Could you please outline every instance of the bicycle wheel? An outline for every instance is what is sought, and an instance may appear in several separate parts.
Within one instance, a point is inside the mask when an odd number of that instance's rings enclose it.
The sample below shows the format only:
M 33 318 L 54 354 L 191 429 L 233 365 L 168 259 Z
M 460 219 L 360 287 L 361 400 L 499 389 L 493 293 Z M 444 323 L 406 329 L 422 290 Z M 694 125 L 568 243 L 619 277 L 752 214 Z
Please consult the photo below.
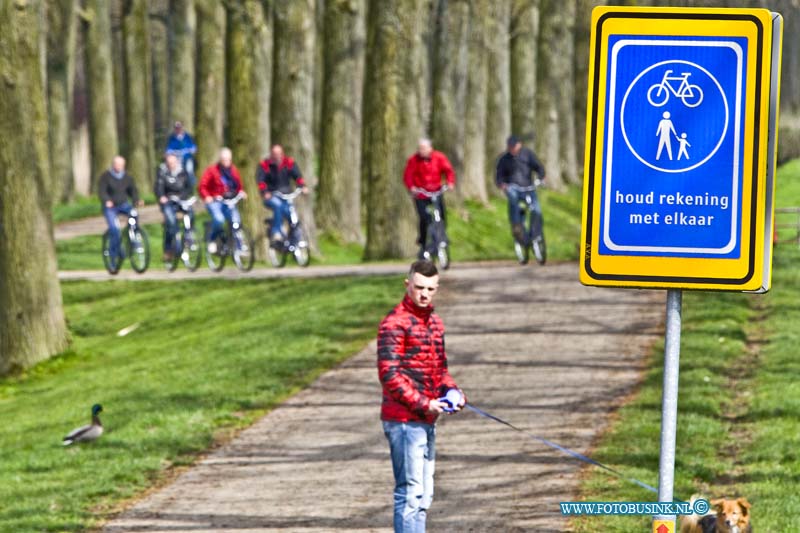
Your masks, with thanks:
M 168 260 L 165 253 L 163 260 L 164 266 L 169 272 L 173 272 L 177 268 L 179 259 L 179 253 L 174 253 L 178 250 L 181 250 L 182 246 L 181 240 L 182 241 L 180 233 L 178 233 L 175 237 L 172 248 L 172 254 Z M 166 228 L 164 234 L 164 250 L 167 250 L 166 233 Z
M 529 260 L 529 248 L 526 246 L 520 243 L 515 239 L 514 242 L 514 251 L 519 263 L 522 265 L 526 265 Z
M 702 102 L 704 97 L 703 92 L 700 86 L 696 85 L 686 85 L 687 89 L 683 94 L 681 98 L 683 102 L 687 107 L 692 108 L 699 106 Z
M 284 266 L 286 262 L 287 257 L 287 253 L 282 242 L 276 243 L 272 243 L 268 241 L 268 256 L 269 260 L 273 267 L 280 268 Z
M 308 266 L 310 262 L 310 253 L 307 239 L 303 233 L 302 227 L 299 225 L 290 231 L 295 244 L 292 254 L 297 264 L 302 267 Z
M 119 271 L 121 266 L 122 260 L 119 256 L 112 256 L 110 249 L 110 232 L 106 231 L 102 237 L 102 252 L 104 265 L 108 272 L 113 275 L 117 274 Z
M 149 240 L 145 231 L 141 228 L 136 227 L 133 231 L 132 239 L 129 235 L 128 244 L 128 251 L 132 268 L 138 273 L 144 273 L 149 266 L 150 258 Z
M 186 231 L 182 242 L 181 259 L 188 270 L 192 272 L 196 271 L 199 266 L 202 256 L 202 248 L 201 243 L 197 241 L 194 230 L 192 229 Z
M 543 220 L 542 216 L 532 212 L 531 221 L 531 233 L 530 246 L 536 260 L 539 265 L 544 265 L 546 261 L 546 244 L 543 229 Z
M 655 107 L 660 107 L 666 104 L 669 99 L 670 95 L 668 88 L 659 83 L 653 85 L 648 89 L 647 96 L 648 102 Z
M 444 270 L 448 270 L 450 265 L 449 248 L 446 243 L 442 242 L 438 248 L 437 253 L 437 257 L 440 267 Z
M 212 243 L 210 240 L 210 224 L 208 224 L 205 229 L 203 242 L 206 244 L 206 259 L 208 266 L 212 271 L 217 272 L 221 271 L 224 267 L 226 256 L 223 252 L 224 250 L 224 242 L 221 235 L 216 238 Z M 213 253 L 208 248 L 210 245 L 213 249 Z
M 252 269 L 254 262 L 254 242 L 248 230 L 244 227 L 240 227 L 233 231 L 232 247 L 231 252 L 234 262 L 240 271 L 246 272 Z

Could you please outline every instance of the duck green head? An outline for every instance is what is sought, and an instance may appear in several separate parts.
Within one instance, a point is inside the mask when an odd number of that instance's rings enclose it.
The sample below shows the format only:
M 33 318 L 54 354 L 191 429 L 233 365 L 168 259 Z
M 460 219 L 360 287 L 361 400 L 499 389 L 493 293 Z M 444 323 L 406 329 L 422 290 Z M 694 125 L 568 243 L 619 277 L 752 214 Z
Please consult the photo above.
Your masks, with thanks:
M 99 413 L 103 411 L 103 407 L 99 404 L 95 404 L 92 408 L 92 414 L 93 416 L 97 416 Z

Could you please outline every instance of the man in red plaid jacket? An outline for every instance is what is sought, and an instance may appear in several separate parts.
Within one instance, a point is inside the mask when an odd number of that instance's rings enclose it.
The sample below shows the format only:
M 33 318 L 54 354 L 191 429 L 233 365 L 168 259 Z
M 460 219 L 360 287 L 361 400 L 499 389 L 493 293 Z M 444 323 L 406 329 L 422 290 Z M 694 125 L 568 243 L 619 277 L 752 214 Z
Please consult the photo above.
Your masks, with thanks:
M 412 265 L 406 281 L 406 296 L 380 323 L 378 338 L 378 373 L 383 389 L 381 416 L 385 434 L 389 442 L 395 479 L 394 502 L 394 532 L 425 532 L 426 513 L 432 501 L 435 458 L 435 423 L 439 415 L 450 406 L 440 399 L 451 389 L 458 388 L 448 371 L 445 350 L 443 322 L 433 311 L 432 302 L 438 288 L 439 277 L 435 265 L 428 261 L 417 261 Z M 467 399 L 461 393 L 461 401 L 454 408 L 459 411 Z

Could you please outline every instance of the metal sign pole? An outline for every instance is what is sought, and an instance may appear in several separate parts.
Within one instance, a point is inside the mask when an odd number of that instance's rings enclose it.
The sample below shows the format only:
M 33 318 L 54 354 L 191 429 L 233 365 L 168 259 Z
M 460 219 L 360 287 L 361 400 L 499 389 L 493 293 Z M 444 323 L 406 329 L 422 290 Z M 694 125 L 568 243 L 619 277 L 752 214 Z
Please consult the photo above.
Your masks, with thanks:
M 678 396 L 678 385 L 681 327 L 682 290 L 678 289 L 668 289 L 667 293 L 666 314 L 665 355 L 662 401 L 662 418 L 661 427 L 658 496 L 659 502 L 673 502 L 674 471 L 676 440 Z M 674 522 L 676 516 L 660 517 Z

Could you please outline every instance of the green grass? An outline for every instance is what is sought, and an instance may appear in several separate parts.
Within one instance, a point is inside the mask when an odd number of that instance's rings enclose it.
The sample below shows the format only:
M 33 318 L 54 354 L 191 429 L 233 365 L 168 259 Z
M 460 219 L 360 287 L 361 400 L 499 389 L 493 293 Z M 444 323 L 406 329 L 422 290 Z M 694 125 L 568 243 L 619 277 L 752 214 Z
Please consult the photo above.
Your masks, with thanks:
M 800 454 L 797 450 L 797 437 L 800 433 L 800 361 L 795 350 L 800 341 L 797 325 L 800 321 L 800 250 L 793 244 L 781 244 L 775 250 L 772 292 L 766 295 L 707 293 L 685 293 L 684 304 L 675 482 L 675 497 L 685 499 L 698 492 L 711 497 L 745 496 L 753 505 L 752 523 L 754 531 L 785 532 L 798 530 L 797 518 L 800 514 Z M 656 346 L 636 398 L 620 409 L 609 431 L 601 439 L 592 457 L 653 485 L 657 485 L 663 357 L 663 344 Z M 586 500 L 621 501 L 654 501 L 655 495 L 593 469 L 588 471 L 582 484 L 581 498 Z M 578 531 L 631 531 L 648 529 L 651 517 L 583 517 L 572 521 Z M 800 206 L 800 162 L 794 161 L 778 170 L 777 206 Z
M 515 260 L 512 239 L 507 216 L 506 199 L 493 198 L 486 204 L 467 200 L 463 206 L 450 205 L 448 216 L 448 231 L 453 261 L 495 260 L 500 259 Z M 549 260 L 554 261 L 577 260 L 580 233 L 581 193 L 579 188 L 573 187 L 562 193 L 544 189 L 540 193 L 544 216 Z M 56 242 L 59 270 L 104 269 L 100 253 L 101 240 L 99 235 L 91 235 Z M 332 235 L 323 234 L 319 241 L 320 253 L 312 257 L 312 264 L 329 265 L 356 264 L 362 262 L 363 247 L 357 244 L 345 244 Z M 153 254 L 153 267 L 159 267 L 160 245 L 163 233 L 160 225 L 149 225 L 145 227 L 150 238 L 151 250 Z
M 216 439 L 248 424 L 325 370 L 358 350 L 374 335 L 375 325 L 403 291 L 400 277 L 373 277 L 360 279 L 312 280 L 213 280 L 166 283 L 149 282 L 63 283 L 65 308 L 72 338 L 71 351 L 35 367 L 24 375 L 0 380 L 0 410 L 3 414 L 3 429 L 0 433 L 0 531 L 83 531 L 119 503 L 155 483 L 169 466 L 189 464 Z M 97 443 L 63 448 L 59 440 L 69 430 L 88 421 L 90 406 L 97 402 L 104 404 L 103 421 L 109 431 Z M 117 331 L 136 323 L 139 329 L 119 339 Z

